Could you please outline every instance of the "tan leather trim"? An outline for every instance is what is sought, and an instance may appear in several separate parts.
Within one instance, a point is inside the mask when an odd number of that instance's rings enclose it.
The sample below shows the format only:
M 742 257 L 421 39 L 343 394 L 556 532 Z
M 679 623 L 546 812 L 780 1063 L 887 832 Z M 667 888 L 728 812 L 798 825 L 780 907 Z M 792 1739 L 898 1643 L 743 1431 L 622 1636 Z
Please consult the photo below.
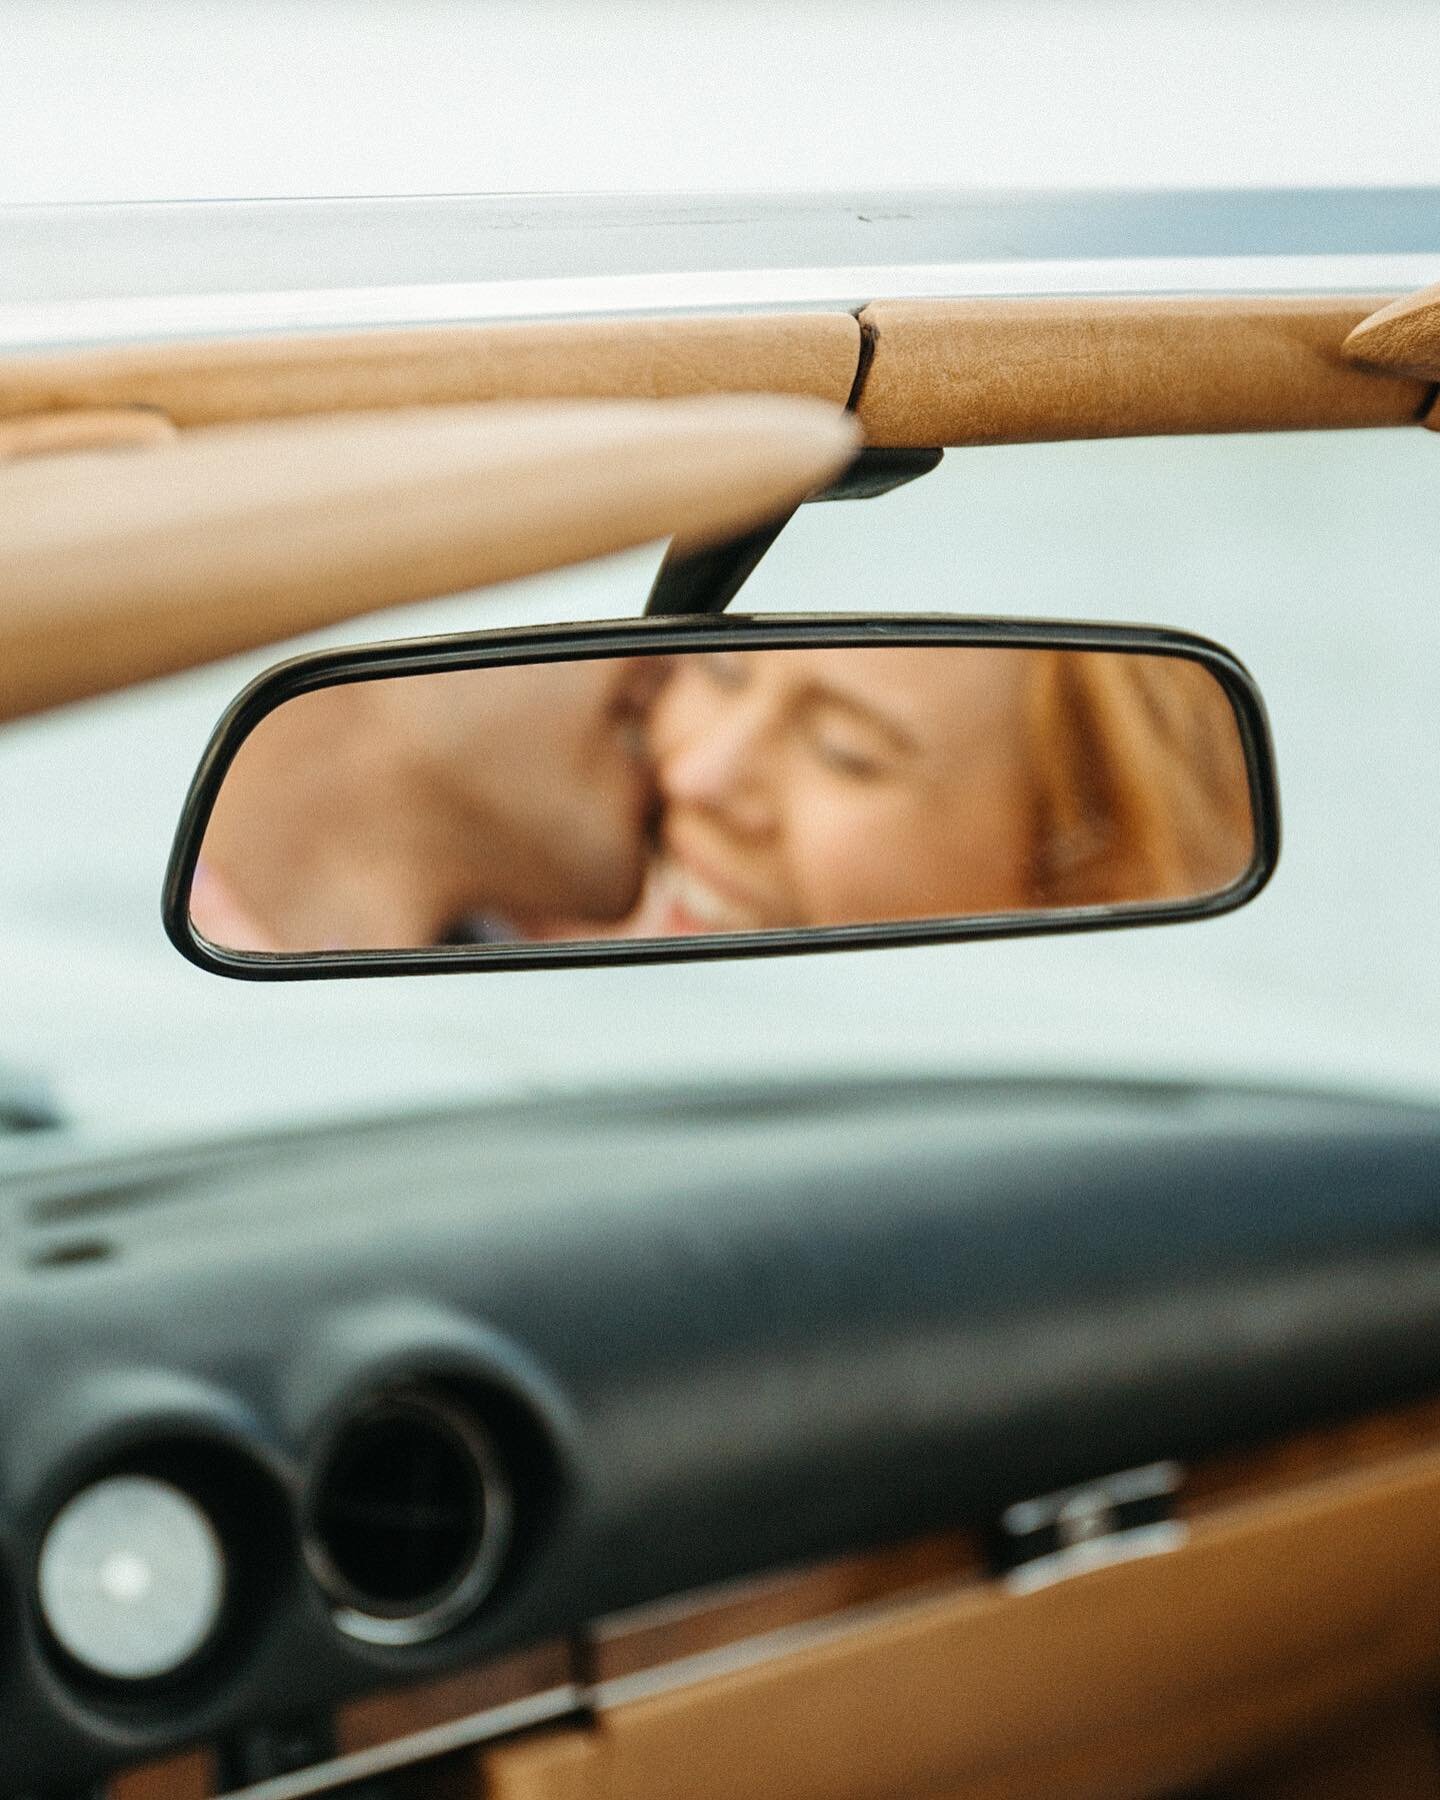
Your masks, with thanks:
M 1412 295 L 1400 297 L 1362 320 L 1347 336 L 1343 348 L 1347 357 L 1364 366 L 1434 382 L 1440 381 L 1440 283 Z
M 1223 297 L 1125 298 L 880 302 L 859 315 L 874 345 L 858 408 L 869 441 L 881 445 L 965 445 L 1144 435 L 1400 425 L 1418 422 L 1432 397 L 1426 384 L 1360 369 L 1340 352 L 1349 331 L 1380 304 L 1378 300 Z
M 0 720 L 94 695 L 402 602 L 461 591 L 576 562 L 665 536 L 698 543 L 754 526 L 834 477 L 852 454 L 859 437 L 851 417 L 819 400 L 751 395 L 704 399 L 432 408 L 197 430 L 151 448 L 28 458 L 0 467 Z
M 873 349 L 859 407 L 870 441 L 884 445 L 1001 443 L 1085 437 L 1387 425 L 1417 422 L 1431 401 L 1431 382 L 1364 367 L 1353 356 L 1356 341 L 1384 351 L 1379 337 L 1353 339 L 1356 327 L 1409 340 L 1426 315 L 1424 295 L 1387 305 L 1380 299 L 1216 296 L 874 302 L 856 319 L 841 313 L 563 321 L 140 345 L 0 358 L 0 418 L 84 409 L 150 408 L 182 427 L 321 412 L 503 399 L 657 397 L 739 391 L 808 394 L 844 403 L 860 367 L 862 322 Z
M 957 1590 L 788 1657 L 601 1712 L 593 1731 L 571 1730 L 495 1748 L 482 1761 L 490 1800 L 729 1800 L 869 1800 L 903 1793 L 964 1795 L 965 1800 L 1092 1800 L 1145 1795 L 1204 1778 L 1372 1697 L 1400 1697 L 1435 1680 L 1440 1661 L 1440 1451 L 1228 1508 L 1196 1524 L 1182 1549 L 1087 1574 L 1019 1598 L 994 1584 Z
M 218 1789 L 215 1755 L 207 1747 L 184 1752 L 155 1763 L 140 1764 L 115 1776 L 107 1785 L 108 1800 L 208 1800 Z
M 509 1703 L 544 1690 L 569 1685 L 575 1677 L 569 1644 L 558 1641 L 448 1675 L 417 1688 L 387 1690 L 342 1704 L 335 1715 L 336 1744 L 340 1755 L 354 1753 Z
M 16 457 L 102 448 L 134 447 L 163 441 L 176 435 L 176 426 L 163 414 L 141 408 L 89 408 L 18 416 L 0 421 L 0 463 Z
M 979 1536 L 951 1533 L 745 1582 L 738 1587 L 640 1609 L 595 1623 L 586 1634 L 590 1678 L 603 1682 L 651 1670 L 683 1657 L 708 1653 L 771 1632 L 824 1619 L 876 1601 L 961 1580 L 983 1578 L 986 1565 Z
M 537 398 L 668 397 L 730 392 L 807 394 L 845 404 L 859 360 L 860 332 L 854 317 L 843 313 L 757 315 L 507 324 L 141 345 L 0 359 L 0 416 L 75 407 L 156 407 L 182 427 L 341 410 Z

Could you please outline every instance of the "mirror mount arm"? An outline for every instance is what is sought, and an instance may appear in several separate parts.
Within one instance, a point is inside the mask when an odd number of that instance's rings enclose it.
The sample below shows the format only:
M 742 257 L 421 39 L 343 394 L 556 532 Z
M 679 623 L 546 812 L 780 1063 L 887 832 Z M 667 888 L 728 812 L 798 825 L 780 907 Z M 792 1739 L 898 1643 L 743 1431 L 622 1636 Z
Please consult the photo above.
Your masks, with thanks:
M 646 617 L 722 614 L 795 513 L 791 511 L 749 532 L 697 550 L 677 553 L 673 544 L 667 548 L 643 610 Z
M 722 614 L 794 515 L 794 509 L 750 532 L 697 551 L 677 553 L 673 545 L 666 552 L 644 608 L 645 617 Z M 937 448 L 866 448 L 833 483 L 812 495 L 806 503 L 877 498 L 930 472 L 941 462 L 943 451 Z

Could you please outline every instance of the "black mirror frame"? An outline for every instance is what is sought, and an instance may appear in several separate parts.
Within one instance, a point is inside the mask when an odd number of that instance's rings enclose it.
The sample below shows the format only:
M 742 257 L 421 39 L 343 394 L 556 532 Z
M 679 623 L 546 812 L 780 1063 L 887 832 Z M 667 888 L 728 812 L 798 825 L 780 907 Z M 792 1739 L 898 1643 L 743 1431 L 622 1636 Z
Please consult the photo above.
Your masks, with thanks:
M 190 961 L 212 973 L 255 981 L 557 968 L 809 953 L 1077 932 L 1212 919 L 1249 903 L 1269 881 L 1280 855 L 1280 817 L 1273 748 L 1264 702 L 1250 672 L 1225 648 L 1196 635 L 1159 627 L 977 617 L 875 614 L 745 616 L 726 613 L 497 630 L 347 647 L 302 655 L 276 665 L 247 686 L 220 718 L 188 792 L 167 867 L 163 899 L 163 924 L 172 943 Z M 1256 844 L 1251 865 L 1230 887 L 1196 900 L 1077 907 L 1028 915 L 1006 914 L 880 924 L 796 928 L 763 934 L 720 933 L 702 938 L 603 940 L 591 944 L 440 945 L 422 950 L 273 953 L 227 951 L 202 938 L 190 923 L 188 898 L 200 847 L 222 781 L 239 747 L 268 712 L 303 693 L 347 682 L 524 663 L 715 650 L 899 645 L 1093 650 L 1183 657 L 1203 665 L 1217 678 L 1235 710 L 1247 763 Z

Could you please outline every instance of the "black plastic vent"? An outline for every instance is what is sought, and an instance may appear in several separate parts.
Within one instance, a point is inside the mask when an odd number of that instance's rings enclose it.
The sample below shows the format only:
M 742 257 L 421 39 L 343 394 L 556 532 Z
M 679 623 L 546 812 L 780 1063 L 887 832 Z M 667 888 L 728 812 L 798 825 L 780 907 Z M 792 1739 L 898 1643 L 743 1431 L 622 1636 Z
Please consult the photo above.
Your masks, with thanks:
M 337 1623 L 349 1634 L 375 1643 L 413 1643 L 431 1639 L 461 1620 L 483 1597 L 499 1574 L 512 1533 L 509 1485 L 487 1434 L 467 1410 L 443 1393 L 413 1389 L 386 1393 L 367 1402 L 343 1423 L 323 1451 L 311 1488 L 306 1556 L 312 1571 L 334 1606 Z

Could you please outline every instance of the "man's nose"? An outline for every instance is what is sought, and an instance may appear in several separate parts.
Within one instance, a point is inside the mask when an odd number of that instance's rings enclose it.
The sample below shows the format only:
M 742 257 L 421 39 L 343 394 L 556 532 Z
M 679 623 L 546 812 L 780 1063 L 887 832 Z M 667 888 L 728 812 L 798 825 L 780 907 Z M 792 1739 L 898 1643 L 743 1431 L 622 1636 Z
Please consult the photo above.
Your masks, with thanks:
M 764 717 L 746 710 L 683 743 L 662 762 L 660 773 L 661 788 L 667 801 L 687 803 L 723 813 L 746 831 L 764 831 L 772 820 L 772 807 L 766 761 L 769 734 Z

